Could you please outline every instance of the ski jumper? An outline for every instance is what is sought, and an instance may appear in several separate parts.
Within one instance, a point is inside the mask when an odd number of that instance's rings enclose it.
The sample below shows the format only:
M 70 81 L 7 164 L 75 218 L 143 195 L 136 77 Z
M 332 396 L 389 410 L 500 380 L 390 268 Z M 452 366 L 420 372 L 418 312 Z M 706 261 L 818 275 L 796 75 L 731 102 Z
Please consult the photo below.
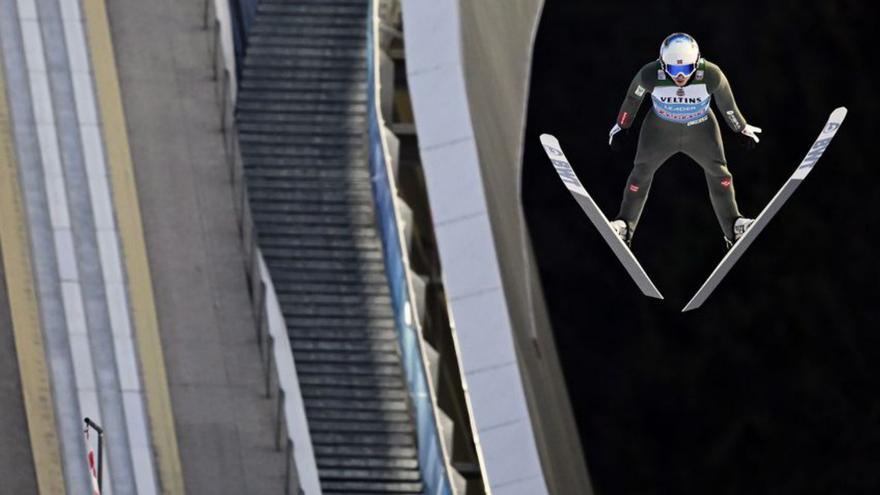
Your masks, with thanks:
M 662 68 L 658 60 L 644 66 L 633 79 L 619 113 L 617 123 L 623 129 L 630 128 L 645 95 L 650 93 L 653 103 L 653 111 L 646 115 L 641 127 L 633 169 L 628 179 L 617 218 L 626 221 L 630 233 L 634 232 L 648 195 L 654 174 L 667 159 L 680 152 L 694 159 L 704 170 L 714 212 L 727 239 L 734 239 L 733 222 L 741 216 L 736 203 L 732 177 L 728 169 L 718 123 L 710 104 L 713 97 L 727 124 L 733 131 L 739 133 L 745 128 L 746 122 L 736 105 L 727 80 L 718 66 L 701 58 L 694 73 L 686 85 L 679 88 Z

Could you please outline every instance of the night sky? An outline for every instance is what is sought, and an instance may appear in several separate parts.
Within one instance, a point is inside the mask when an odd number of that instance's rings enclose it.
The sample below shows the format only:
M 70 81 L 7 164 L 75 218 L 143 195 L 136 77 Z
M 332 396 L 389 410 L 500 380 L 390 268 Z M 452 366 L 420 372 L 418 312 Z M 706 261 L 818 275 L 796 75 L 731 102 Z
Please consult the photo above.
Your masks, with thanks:
M 878 159 L 871 159 L 877 145 L 878 93 L 866 74 L 878 51 L 866 2 L 777 2 L 759 7 L 691 2 L 589 2 L 582 0 L 547 0 L 535 48 L 524 155 L 523 200 L 559 351 L 595 489 L 599 494 L 880 494 L 880 327 L 877 307 L 880 272 L 876 259 Z M 643 296 L 560 181 L 537 141 L 542 131 L 556 135 L 585 187 L 609 217 L 616 214 L 635 151 L 634 142 L 620 153 L 611 153 L 606 139 L 628 85 L 638 68 L 656 57 L 663 37 L 678 30 L 695 36 L 704 56 L 723 68 L 746 121 L 763 128 L 762 141 L 753 152 L 738 148 L 728 127 L 720 123 L 741 212 L 754 218 L 798 165 L 835 106 L 848 106 L 848 118 L 816 167 L 702 307 L 684 315 L 680 311 L 725 253 L 722 233 L 712 211 L 702 169 L 683 154 L 672 158 L 658 171 L 632 249 L 666 299 L 660 302 Z M 632 131 L 636 132 L 651 103 L 646 98 Z

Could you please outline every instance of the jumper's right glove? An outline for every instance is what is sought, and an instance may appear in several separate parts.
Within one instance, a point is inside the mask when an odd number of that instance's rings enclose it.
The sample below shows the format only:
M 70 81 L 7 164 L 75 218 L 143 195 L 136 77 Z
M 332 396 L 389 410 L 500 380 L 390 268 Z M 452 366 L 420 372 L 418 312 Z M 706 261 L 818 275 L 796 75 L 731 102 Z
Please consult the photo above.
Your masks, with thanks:
M 746 124 L 745 128 L 739 133 L 739 137 L 741 144 L 745 149 L 750 150 L 754 149 L 756 145 L 760 140 L 757 134 L 761 133 L 762 129 L 758 127 L 753 126 Z
M 619 150 L 623 149 L 628 139 L 629 129 L 625 129 L 621 128 L 617 123 L 612 128 L 609 133 L 609 145 L 614 152 L 621 151 Z M 619 132 L 620 134 L 622 130 L 622 134 L 615 139 L 615 137 Z

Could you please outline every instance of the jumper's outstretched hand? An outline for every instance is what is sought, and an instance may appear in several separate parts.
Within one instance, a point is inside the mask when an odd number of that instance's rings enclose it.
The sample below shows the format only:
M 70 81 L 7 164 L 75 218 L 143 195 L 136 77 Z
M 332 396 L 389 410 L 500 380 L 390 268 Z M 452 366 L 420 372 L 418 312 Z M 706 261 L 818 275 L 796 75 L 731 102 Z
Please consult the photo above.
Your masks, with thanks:
M 758 134 L 762 132 L 761 128 L 747 124 L 740 134 L 742 136 L 741 140 L 742 144 L 747 150 L 751 150 L 755 148 L 756 144 L 760 141 Z
M 609 145 L 614 152 L 620 151 L 623 148 L 625 139 L 623 138 L 628 134 L 628 129 L 623 129 L 616 123 L 609 132 Z M 623 134 L 615 140 L 615 135 L 621 132 L 623 130 Z

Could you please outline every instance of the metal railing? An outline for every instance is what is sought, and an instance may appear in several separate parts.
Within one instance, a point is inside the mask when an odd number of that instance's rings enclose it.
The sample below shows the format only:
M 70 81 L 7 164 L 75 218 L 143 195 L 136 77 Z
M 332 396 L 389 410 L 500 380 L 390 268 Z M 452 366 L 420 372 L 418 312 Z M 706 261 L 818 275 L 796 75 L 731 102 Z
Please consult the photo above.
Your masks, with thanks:
M 450 495 L 454 492 L 449 479 L 450 466 L 448 450 L 439 428 L 437 398 L 430 375 L 420 321 L 414 309 L 414 294 L 407 250 L 403 242 L 404 236 L 397 206 L 398 197 L 384 134 L 390 132 L 386 127 L 380 111 L 378 53 L 379 48 L 377 40 L 379 27 L 378 0 L 370 0 L 370 14 L 368 18 L 368 103 L 369 163 L 371 180 L 386 270 L 398 334 L 401 356 L 417 427 L 418 454 L 426 494 Z
M 284 318 L 268 271 L 259 248 L 257 234 L 252 216 L 234 112 L 236 95 L 235 80 L 235 57 L 230 52 L 232 44 L 223 42 L 224 36 L 231 36 L 228 10 L 218 15 L 218 9 L 229 8 L 226 0 L 205 0 L 203 28 L 212 30 L 211 44 L 213 73 L 221 112 L 220 128 L 224 138 L 225 153 L 232 187 L 234 207 L 244 254 L 244 267 L 253 311 L 256 336 L 265 379 L 263 392 L 266 398 L 275 401 L 274 436 L 275 450 L 285 454 L 285 494 L 321 495 L 321 489 L 299 384 Z

